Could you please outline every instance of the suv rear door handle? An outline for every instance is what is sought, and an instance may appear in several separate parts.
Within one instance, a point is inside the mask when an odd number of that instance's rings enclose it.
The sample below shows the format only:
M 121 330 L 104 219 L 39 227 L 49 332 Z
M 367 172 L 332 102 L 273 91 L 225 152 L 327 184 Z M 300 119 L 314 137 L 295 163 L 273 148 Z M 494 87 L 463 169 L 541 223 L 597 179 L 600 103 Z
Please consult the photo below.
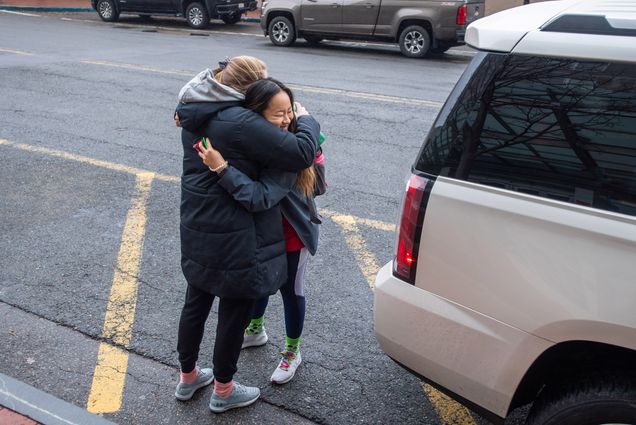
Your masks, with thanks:
M 371 3 L 365 3 L 365 8 L 369 9 L 373 7 L 374 5 Z
M 340 3 L 332 3 L 332 8 L 336 8 L 340 7 Z

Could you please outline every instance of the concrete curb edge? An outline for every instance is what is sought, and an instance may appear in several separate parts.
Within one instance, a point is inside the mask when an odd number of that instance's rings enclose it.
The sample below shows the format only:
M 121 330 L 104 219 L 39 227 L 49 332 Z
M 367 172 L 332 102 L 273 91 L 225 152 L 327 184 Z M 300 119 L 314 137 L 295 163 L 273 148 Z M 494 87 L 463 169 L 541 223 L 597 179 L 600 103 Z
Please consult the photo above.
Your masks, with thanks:
M 114 425 L 114 423 L 78 407 L 10 377 L 0 373 L 0 405 L 32 419 L 46 425 L 67 425 L 71 424 L 84 425 Z

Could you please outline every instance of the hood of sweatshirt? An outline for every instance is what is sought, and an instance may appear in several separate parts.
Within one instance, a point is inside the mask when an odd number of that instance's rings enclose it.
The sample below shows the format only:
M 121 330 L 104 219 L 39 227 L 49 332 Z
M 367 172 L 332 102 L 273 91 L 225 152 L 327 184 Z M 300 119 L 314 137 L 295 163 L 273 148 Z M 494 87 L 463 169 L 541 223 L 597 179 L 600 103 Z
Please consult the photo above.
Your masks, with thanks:
M 191 80 L 180 90 L 176 112 L 179 116 L 181 127 L 191 132 L 195 132 L 217 113 L 226 108 L 239 105 L 244 99 L 244 95 L 234 89 L 215 80 L 212 72 L 209 68 L 200 73 Z
M 244 100 L 244 95 L 234 89 L 215 80 L 212 70 L 206 69 L 198 74 L 191 80 L 180 90 L 178 98 L 178 103 L 213 102 L 239 102 Z

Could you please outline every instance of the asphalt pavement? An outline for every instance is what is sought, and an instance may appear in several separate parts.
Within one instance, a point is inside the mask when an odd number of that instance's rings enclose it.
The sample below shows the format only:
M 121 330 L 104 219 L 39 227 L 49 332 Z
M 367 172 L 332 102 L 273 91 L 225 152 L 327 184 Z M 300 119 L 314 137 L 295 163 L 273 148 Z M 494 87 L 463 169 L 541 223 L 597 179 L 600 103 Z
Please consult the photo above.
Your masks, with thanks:
M 0 392 L 0 404 L 14 411 L 23 409 L 15 397 L 35 406 L 48 395 L 75 407 L 91 417 L 123 424 L 188 423 L 347 423 L 482 424 L 484 420 L 449 401 L 435 402 L 423 391 L 421 382 L 387 359 L 375 341 L 372 328 L 373 276 L 378 267 L 391 258 L 394 222 L 406 174 L 436 114 L 473 53 L 461 48 L 437 58 L 418 62 L 401 56 L 395 46 L 371 43 L 330 42 L 313 49 L 301 42 L 286 50 L 270 45 L 255 22 L 242 22 L 232 27 L 213 22 L 207 31 L 191 31 L 180 18 L 155 18 L 150 22 L 125 16 L 117 23 L 102 23 L 93 12 L 34 13 L 10 11 L 0 13 L 0 106 L 1 215 L 0 298 L 0 370 L 17 389 Z M 299 98 L 319 120 L 327 137 L 325 148 L 330 189 L 318 203 L 325 220 L 318 254 L 309 265 L 307 288 L 308 308 L 302 365 L 292 383 L 278 387 L 268 383 L 284 335 L 280 300 L 274 296 L 267 314 L 270 344 L 242 353 L 237 380 L 260 387 L 264 395 L 254 406 L 214 417 L 207 409 L 208 388 L 187 403 L 176 402 L 173 395 L 178 373 L 174 338 L 185 285 L 179 267 L 178 215 L 181 148 L 171 118 L 177 91 L 193 74 L 227 55 L 252 54 L 268 62 L 271 74 L 290 84 Z M 119 279 L 134 285 L 135 297 L 116 310 L 132 316 L 125 341 L 106 332 L 113 288 Z M 123 382 L 116 409 L 99 409 L 100 396 L 94 385 L 103 369 L 106 380 Z M 108 349 L 127 360 L 111 370 L 98 368 Z M 215 320 L 211 316 L 201 362 L 210 362 Z M 30 412 L 28 416 L 42 423 L 53 423 Z M 36 401 L 21 396 L 31 387 Z M 128 260 L 136 255 L 140 258 L 137 268 Z M 137 223 L 137 232 L 128 230 L 131 221 Z

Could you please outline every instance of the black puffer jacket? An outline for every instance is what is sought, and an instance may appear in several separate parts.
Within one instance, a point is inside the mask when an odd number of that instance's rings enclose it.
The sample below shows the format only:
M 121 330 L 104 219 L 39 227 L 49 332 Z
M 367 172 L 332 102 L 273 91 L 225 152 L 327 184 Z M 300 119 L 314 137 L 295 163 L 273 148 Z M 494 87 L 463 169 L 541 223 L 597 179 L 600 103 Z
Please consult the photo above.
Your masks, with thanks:
M 218 184 L 218 176 L 204 165 L 192 145 L 203 135 L 209 137 L 228 162 L 254 180 L 258 179 L 263 168 L 270 167 L 296 172 L 313 164 L 320 129 L 319 124 L 310 116 L 299 117 L 297 134 L 286 132 L 266 121 L 263 117 L 232 102 L 180 104 L 177 109 L 183 129 L 182 140 L 184 151 L 181 209 L 181 235 L 182 269 L 188 283 L 204 291 L 226 298 L 258 298 L 275 293 L 286 280 L 286 257 L 279 205 L 268 210 L 254 213 L 249 212 Z

